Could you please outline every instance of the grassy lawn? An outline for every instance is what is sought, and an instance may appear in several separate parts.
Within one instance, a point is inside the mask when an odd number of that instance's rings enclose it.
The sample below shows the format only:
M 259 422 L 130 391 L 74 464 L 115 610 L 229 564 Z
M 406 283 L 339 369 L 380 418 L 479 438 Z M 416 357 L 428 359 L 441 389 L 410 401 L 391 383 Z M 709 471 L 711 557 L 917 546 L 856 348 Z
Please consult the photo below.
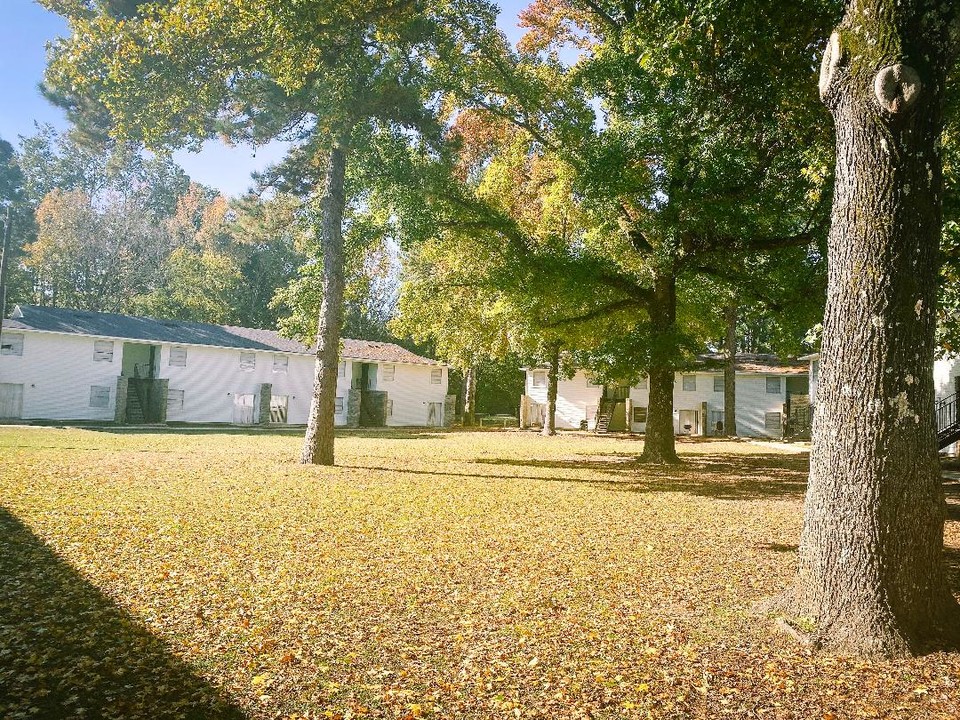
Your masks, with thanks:
M 331 718 L 372 717 L 939 718 L 960 718 L 960 654 L 932 654 L 909 662 L 867 662 L 811 656 L 772 630 L 772 622 L 752 611 L 753 603 L 784 588 L 793 574 L 808 458 L 793 448 L 747 443 L 684 443 L 682 468 L 648 468 L 633 462 L 642 445 L 635 440 L 566 435 L 551 439 L 516 432 L 351 434 L 338 439 L 338 468 L 305 468 L 295 463 L 300 439 L 289 435 L 221 433 L 118 434 L 88 430 L 0 429 L 0 717 L 186 717 Z M 960 514 L 954 506 L 946 534 L 959 590 Z

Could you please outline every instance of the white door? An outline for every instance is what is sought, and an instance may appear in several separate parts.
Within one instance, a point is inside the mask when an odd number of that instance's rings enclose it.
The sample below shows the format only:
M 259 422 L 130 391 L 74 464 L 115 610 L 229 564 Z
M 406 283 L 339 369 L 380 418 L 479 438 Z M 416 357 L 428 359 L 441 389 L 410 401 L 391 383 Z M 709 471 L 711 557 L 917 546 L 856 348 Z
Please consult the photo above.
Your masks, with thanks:
M 273 395 L 271 397 L 270 420 L 271 423 L 285 424 L 287 422 L 288 396 L 281 396 Z
M 0 418 L 7 419 L 18 419 L 22 417 L 22 408 L 23 384 L 0 383 Z
M 440 426 L 442 422 L 443 403 L 431 402 L 428 407 L 428 426 Z
M 698 433 L 698 411 L 692 410 L 679 410 L 679 434 L 684 435 L 689 435 Z
M 236 424 L 253 424 L 254 420 L 254 394 L 235 394 L 234 401 L 233 422 Z

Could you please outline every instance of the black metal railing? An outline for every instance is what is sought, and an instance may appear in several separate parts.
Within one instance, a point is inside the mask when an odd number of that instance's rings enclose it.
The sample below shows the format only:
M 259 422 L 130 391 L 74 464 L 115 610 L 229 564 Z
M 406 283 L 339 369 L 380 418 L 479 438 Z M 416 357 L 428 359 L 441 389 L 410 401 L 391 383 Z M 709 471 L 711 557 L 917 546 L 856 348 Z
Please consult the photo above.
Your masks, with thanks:
M 960 429 L 958 425 L 958 395 L 955 393 L 937 402 L 935 410 L 937 434 L 941 447 L 952 442 Z

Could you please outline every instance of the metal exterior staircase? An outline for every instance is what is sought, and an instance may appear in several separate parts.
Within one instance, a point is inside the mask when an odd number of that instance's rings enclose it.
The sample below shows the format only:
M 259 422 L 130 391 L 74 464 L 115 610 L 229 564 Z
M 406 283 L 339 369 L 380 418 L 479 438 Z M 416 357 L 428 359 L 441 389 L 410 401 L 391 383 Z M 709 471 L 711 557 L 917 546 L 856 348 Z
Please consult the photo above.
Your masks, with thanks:
M 128 394 L 127 400 L 126 421 L 129 424 L 143 424 L 145 420 L 143 411 L 143 407 L 138 389 L 135 389 L 134 392 Z
M 935 410 L 936 417 L 938 448 L 942 449 L 955 442 L 960 440 L 960 417 L 958 417 L 958 394 L 955 393 L 937 402 Z

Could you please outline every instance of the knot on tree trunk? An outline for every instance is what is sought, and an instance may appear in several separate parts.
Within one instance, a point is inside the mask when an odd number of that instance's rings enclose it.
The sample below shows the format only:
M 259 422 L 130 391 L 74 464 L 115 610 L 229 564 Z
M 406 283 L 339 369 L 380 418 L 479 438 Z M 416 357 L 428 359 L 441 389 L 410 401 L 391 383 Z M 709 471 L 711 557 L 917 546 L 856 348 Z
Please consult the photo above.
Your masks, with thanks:
M 829 92 L 841 58 L 840 36 L 838 32 L 834 31 L 831 35 L 824 53 L 820 70 L 819 87 L 819 91 L 821 99 L 825 99 Z
M 921 92 L 922 84 L 918 73 L 912 67 L 899 63 L 883 67 L 877 74 L 874 83 L 874 92 L 881 107 L 891 114 L 899 114 L 915 104 Z

